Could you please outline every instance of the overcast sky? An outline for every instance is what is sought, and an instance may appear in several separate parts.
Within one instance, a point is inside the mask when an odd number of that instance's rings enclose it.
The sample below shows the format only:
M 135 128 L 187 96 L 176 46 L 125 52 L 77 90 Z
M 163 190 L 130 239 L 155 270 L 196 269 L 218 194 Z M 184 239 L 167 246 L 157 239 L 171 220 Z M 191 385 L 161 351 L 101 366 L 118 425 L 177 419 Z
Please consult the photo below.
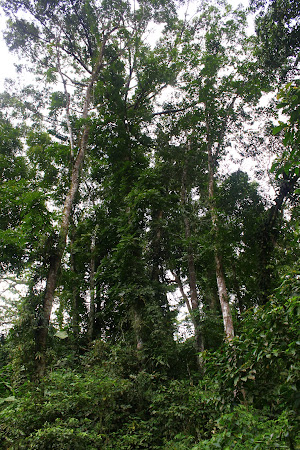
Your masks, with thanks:
M 14 66 L 14 63 L 19 63 L 15 55 L 10 54 L 3 39 L 2 33 L 5 28 L 5 24 L 6 20 L 1 10 L 0 15 L 0 92 L 2 92 L 4 88 L 4 82 L 5 78 L 15 78 L 16 74 Z M 229 0 L 229 4 L 230 2 L 236 8 L 240 3 L 247 7 L 248 3 L 248 0 Z

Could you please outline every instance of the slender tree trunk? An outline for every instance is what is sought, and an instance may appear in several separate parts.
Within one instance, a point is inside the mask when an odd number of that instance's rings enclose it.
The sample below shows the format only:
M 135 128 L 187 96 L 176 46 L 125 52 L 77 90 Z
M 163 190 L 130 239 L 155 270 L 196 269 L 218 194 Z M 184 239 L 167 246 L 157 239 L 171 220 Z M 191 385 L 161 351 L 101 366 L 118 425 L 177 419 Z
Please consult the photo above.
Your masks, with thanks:
M 64 205 L 61 222 L 57 247 L 52 249 L 52 256 L 50 262 L 45 291 L 43 306 L 43 316 L 37 334 L 36 347 L 37 345 L 37 354 L 36 356 L 37 366 L 36 374 L 38 379 L 44 376 L 46 367 L 46 344 L 49 324 L 57 281 L 63 255 L 65 249 L 72 208 L 74 200 L 79 188 L 80 174 L 83 163 L 89 135 L 89 127 L 87 123 L 83 129 L 78 152 L 72 170 L 70 186 Z M 104 36 L 98 57 L 89 82 L 86 92 L 82 116 L 83 119 L 87 119 L 91 100 L 92 90 L 103 63 L 103 57 L 106 40 Z
M 161 236 L 162 234 L 161 223 L 160 223 L 163 217 L 163 212 L 162 210 L 158 210 L 153 214 L 157 223 L 154 237 L 152 241 L 152 249 L 153 261 L 151 277 L 152 280 L 159 282 L 160 269 L 160 265 L 161 243 Z
M 190 222 L 187 213 L 184 209 L 187 204 L 187 167 L 184 165 L 182 176 L 181 197 L 181 204 L 184 216 L 183 219 L 184 224 L 185 236 L 187 243 L 188 276 L 188 280 L 190 291 L 190 304 L 189 300 L 184 292 L 181 281 L 178 276 L 174 276 L 180 289 L 181 293 L 184 298 L 190 314 L 191 316 L 195 334 L 195 348 L 198 353 L 204 351 L 204 343 L 203 334 L 201 329 L 200 316 L 199 304 L 197 292 L 196 275 L 194 256 L 192 247 L 190 242 L 191 238 Z M 197 358 L 198 363 L 201 370 L 203 369 L 203 362 L 198 356 Z M 190 145 L 188 142 L 188 148 Z
M 142 337 L 142 318 L 140 312 L 135 309 L 133 315 L 133 327 L 135 335 L 136 341 L 136 347 L 137 351 L 139 351 L 143 350 L 144 346 L 143 340 Z
M 79 332 L 79 316 L 78 312 L 79 300 L 79 292 L 77 284 L 75 280 L 74 280 L 72 284 L 72 328 L 74 340 L 74 344 L 75 348 L 77 347 Z M 76 276 L 76 268 L 75 259 L 72 247 L 73 243 L 74 236 L 71 236 L 71 240 L 70 263 L 70 268 L 72 273 Z
M 57 51 L 57 67 L 58 73 L 59 73 L 63 84 L 66 101 L 65 112 L 66 110 L 66 119 L 67 127 L 69 135 L 70 152 L 70 156 L 71 162 L 73 165 L 74 159 L 74 141 L 70 118 L 70 107 L 71 97 L 67 89 L 67 85 L 65 77 L 62 72 L 61 65 L 61 58 L 59 45 L 60 37 L 58 39 L 56 51 Z
M 218 293 L 222 314 L 225 333 L 226 337 L 229 341 L 233 339 L 234 335 L 234 329 L 232 316 L 230 308 L 226 285 L 221 253 L 218 247 L 218 238 L 219 232 L 217 212 L 216 212 L 214 196 L 214 161 L 211 144 L 208 138 L 208 162 L 209 184 L 208 188 L 209 192 L 210 210 L 212 220 L 212 224 L 214 232 L 214 253 Z
M 95 253 L 94 255 L 95 249 L 95 235 L 92 236 L 91 244 L 91 248 L 90 271 L 90 305 L 88 319 L 88 337 L 89 341 L 92 341 L 94 337 L 95 319 Z
M 195 348 L 197 353 L 204 351 L 204 343 L 203 334 L 200 325 L 199 320 L 197 320 L 197 315 L 199 318 L 199 308 L 197 311 L 193 308 L 190 300 L 186 294 L 184 290 L 182 282 L 179 276 L 174 272 L 172 272 L 174 279 L 177 284 L 179 288 L 188 310 L 189 314 L 191 318 L 194 329 L 194 334 L 195 340 L 194 338 Z M 204 368 L 204 364 L 203 360 L 201 356 L 197 355 L 197 363 L 201 372 L 202 372 Z
M 236 270 L 235 262 L 233 260 L 232 265 L 232 269 L 234 280 L 234 285 L 236 293 L 236 299 L 238 308 L 240 315 L 241 315 L 244 309 L 242 302 L 242 296 L 240 288 L 237 277 Z

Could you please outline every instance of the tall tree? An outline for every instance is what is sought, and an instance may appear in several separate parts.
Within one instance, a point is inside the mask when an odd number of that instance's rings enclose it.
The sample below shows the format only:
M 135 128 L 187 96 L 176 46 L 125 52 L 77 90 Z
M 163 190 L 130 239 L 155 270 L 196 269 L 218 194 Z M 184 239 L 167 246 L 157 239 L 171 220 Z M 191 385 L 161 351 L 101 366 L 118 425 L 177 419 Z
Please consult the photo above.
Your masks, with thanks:
M 204 206 L 209 208 L 214 239 L 213 245 L 216 275 L 220 303 L 222 311 L 225 333 L 228 339 L 232 339 L 234 333 L 233 324 L 225 278 L 220 243 L 218 217 L 215 198 L 215 186 L 217 179 L 217 171 L 218 165 L 228 143 L 227 139 L 230 133 L 230 124 L 237 121 L 240 114 L 244 114 L 243 105 L 254 103 L 260 98 L 262 88 L 267 88 L 266 81 L 263 77 L 250 78 L 255 75 L 255 60 L 251 48 L 251 40 L 247 39 L 245 32 L 245 13 L 241 10 L 233 10 L 227 5 L 220 9 L 203 2 L 199 8 L 199 15 L 192 25 L 188 25 L 182 34 L 181 58 L 185 59 L 186 68 L 182 76 L 182 81 L 179 88 L 184 98 L 180 104 L 166 105 L 165 114 L 171 113 L 181 115 L 181 120 L 187 128 L 192 130 L 195 143 L 197 139 L 199 160 L 206 154 L 207 174 L 207 187 L 209 202 Z
M 58 75 L 63 85 L 64 92 L 51 94 L 52 104 L 56 111 L 53 117 L 57 118 L 57 113 L 64 114 L 65 118 L 64 126 L 70 149 L 69 184 L 66 191 L 57 234 L 49 251 L 49 264 L 43 302 L 43 310 L 41 320 L 38 326 L 36 342 L 38 354 L 37 363 L 37 373 L 40 378 L 45 372 L 45 353 L 49 322 L 62 259 L 66 245 L 70 221 L 75 200 L 79 190 L 80 178 L 90 135 L 90 112 L 95 103 L 94 95 L 96 84 L 105 80 L 103 73 L 112 74 L 109 68 L 116 60 L 120 60 L 134 48 L 136 52 L 140 50 L 136 46 L 151 17 L 160 11 L 160 5 L 150 5 L 131 13 L 129 4 L 125 2 L 67 2 L 8 2 L 3 1 L 3 7 L 10 16 L 9 29 L 5 37 L 11 50 L 17 50 L 26 55 L 34 66 L 34 70 L 56 85 Z M 150 82 L 146 78 L 139 83 L 133 98 L 132 108 L 135 108 L 146 101 L 156 88 L 158 80 L 154 77 Z M 128 96 L 136 63 L 134 58 L 128 77 L 126 97 Z M 99 113 L 103 114 L 111 101 L 105 93 Z M 66 90 L 69 83 L 74 87 L 73 102 L 71 105 L 71 94 Z M 138 76 L 144 77 L 146 66 L 141 66 L 137 72 Z M 110 88 L 110 81 L 106 79 L 107 84 L 103 89 Z M 57 139 L 59 135 L 56 127 L 53 131 Z M 82 112 L 76 114 L 74 108 L 79 108 Z M 26 20 L 21 16 L 25 10 Z
M 300 17 L 298 0 L 272 0 L 268 1 L 254 0 L 250 0 L 250 9 L 257 13 L 255 20 L 255 26 L 258 39 L 258 55 L 264 66 L 269 71 L 273 71 L 273 75 L 277 72 L 284 81 L 289 73 L 297 73 L 299 69 L 300 31 L 299 19 Z

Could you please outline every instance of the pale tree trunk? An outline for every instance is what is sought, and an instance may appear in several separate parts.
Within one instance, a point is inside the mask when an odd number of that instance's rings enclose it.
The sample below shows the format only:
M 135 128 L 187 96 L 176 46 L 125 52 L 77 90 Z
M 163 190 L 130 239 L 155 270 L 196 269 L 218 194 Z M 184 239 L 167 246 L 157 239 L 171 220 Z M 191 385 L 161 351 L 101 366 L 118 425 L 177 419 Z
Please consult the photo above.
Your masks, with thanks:
M 215 203 L 214 192 L 214 176 L 215 164 L 219 155 L 222 144 L 223 143 L 228 121 L 229 114 L 232 110 L 237 99 L 235 95 L 231 100 L 226 109 L 226 114 L 224 118 L 218 139 L 217 147 L 213 155 L 213 143 L 211 135 L 210 122 L 210 114 L 206 104 L 205 107 L 206 111 L 205 113 L 208 160 L 208 171 L 209 181 L 208 185 L 209 203 L 210 212 L 212 221 L 212 225 L 214 233 L 214 254 L 219 301 L 220 303 L 223 319 L 224 329 L 227 341 L 231 341 L 234 336 L 234 329 L 233 322 L 226 285 L 225 276 L 222 262 L 222 258 L 218 243 L 219 235 L 218 218 Z
M 89 341 L 92 341 L 94 337 L 95 319 L 95 244 L 96 238 L 95 236 L 97 228 L 96 226 L 95 233 L 92 237 L 91 244 L 91 248 L 90 271 L 90 305 L 88 317 L 88 331 L 87 333 Z
M 61 64 L 60 45 L 59 47 L 60 35 L 57 42 L 56 50 L 57 56 L 57 68 L 58 72 L 60 75 L 64 89 L 64 92 L 66 100 L 65 113 L 66 111 L 66 119 L 67 127 L 69 135 L 70 152 L 70 156 L 71 162 L 73 165 L 74 159 L 74 140 L 73 133 L 71 125 L 70 116 L 70 107 L 71 97 L 67 89 L 67 85 L 65 77 L 62 72 Z
M 200 353 L 204 351 L 204 342 L 203 335 L 199 321 L 199 306 L 196 307 L 197 303 L 191 301 L 185 292 L 182 282 L 179 276 L 173 270 L 172 274 L 174 277 L 174 279 L 178 286 L 181 294 L 184 300 L 191 318 L 194 330 L 194 340 L 196 352 Z M 204 362 L 202 357 L 197 353 L 197 363 L 201 372 L 203 371 L 204 367 Z
M 133 327 L 135 335 L 136 341 L 136 348 L 138 352 L 144 349 L 144 345 L 142 337 L 142 318 L 140 312 L 139 312 L 136 310 L 134 310 L 133 315 Z
M 80 174 L 83 163 L 89 135 L 89 127 L 87 123 L 83 129 L 79 148 L 72 170 L 70 186 L 64 205 L 60 226 L 57 248 L 52 248 L 52 252 L 45 290 L 43 305 L 43 316 L 37 332 L 36 342 L 37 346 L 37 353 L 36 355 L 37 367 L 36 374 L 38 379 L 44 376 L 46 367 L 46 344 L 49 324 L 57 281 L 63 255 L 65 249 L 72 209 L 75 197 L 78 191 L 80 179 Z M 87 87 L 82 115 L 82 119 L 87 119 L 90 105 L 93 87 L 103 63 L 104 50 L 106 42 L 106 38 L 104 36 L 97 60 Z
M 178 275 L 174 273 L 173 274 L 178 285 L 187 307 L 193 323 L 195 338 L 195 348 L 198 353 L 204 351 L 204 343 L 203 334 L 201 329 L 199 303 L 197 293 L 196 274 L 194 256 L 192 247 L 190 242 L 191 238 L 190 222 L 185 208 L 187 204 L 187 167 L 184 165 L 182 176 L 181 197 L 181 205 L 183 212 L 183 218 L 185 234 L 185 237 L 187 241 L 188 280 L 190 291 L 190 300 L 187 296 L 184 291 L 182 283 Z M 203 361 L 198 355 L 197 357 L 198 364 L 201 370 L 203 369 Z M 188 148 L 191 146 L 188 142 Z
M 159 266 L 160 261 L 161 245 L 161 239 L 162 233 L 161 222 L 163 218 L 163 210 L 159 210 L 154 213 L 153 214 L 157 222 L 157 226 L 154 238 L 153 239 L 151 247 L 152 248 L 153 260 L 153 264 L 152 268 L 151 279 L 157 282 L 159 282 L 160 268 L 160 264 Z
M 79 334 L 79 319 L 78 308 L 79 292 L 78 287 L 75 281 L 75 279 L 72 283 L 72 306 L 71 308 L 72 316 L 71 320 L 75 347 L 77 346 Z M 75 278 L 77 273 L 76 268 L 75 259 L 73 250 L 74 236 L 71 236 L 71 240 L 70 263 L 70 268 Z
M 219 299 L 222 313 L 225 334 L 228 341 L 232 340 L 234 336 L 234 329 L 232 316 L 230 308 L 228 295 L 227 291 L 224 271 L 222 261 L 222 257 L 218 245 L 218 238 L 219 232 L 218 219 L 215 205 L 214 192 L 214 158 L 212 152 L 212 146 L 208 138 L 207 149 L 208 147 L 208 164 L 209 184 L 208 188 L 210 209 L 215 242 L 214 243 L 214 254 L 218 292 Z
M 234 280 L 235 293 L 236 301 L 238 308 L 240 316 L 241 315 L 244 309 L 242 301 L 242 296 L 240 288 L 237 277 L 236 270 L 235 262 L 232 262 L 232 269 Z

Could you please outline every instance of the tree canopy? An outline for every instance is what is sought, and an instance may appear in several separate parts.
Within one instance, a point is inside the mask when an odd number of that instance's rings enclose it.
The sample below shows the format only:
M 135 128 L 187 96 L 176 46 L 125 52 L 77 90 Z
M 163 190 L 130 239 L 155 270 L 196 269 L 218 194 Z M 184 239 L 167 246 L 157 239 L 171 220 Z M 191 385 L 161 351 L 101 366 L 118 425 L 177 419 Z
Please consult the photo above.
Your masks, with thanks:
M 0 280 L 3 330 L 0 345 L 0 408 L 1 444 L 3 448 L 62 449 L 130 449 L 143 448 L 186 449 L 235 448 L 239 449 L 296 448 L 299 443 L 297 413 L 299 406 L 298 366 L 299 326 L 299 154 L 298 10 L 294 2 L 250 2 L 250 10 L 256 11 L 256 34 L 250 37 L 247 28 L 248 10 L 222 2 L 201 1 L 194 6 L 185 1 L 53 0 L 2 0 L 0 4 L 7 17 L 6 41 L 9 49 L 20 57 L 19 74 L 31 73 L 31 84 L 9 82 L 0 97 L 1 108 L 0 123 Z M 250 159 L 254 170 L 241 170 Z

